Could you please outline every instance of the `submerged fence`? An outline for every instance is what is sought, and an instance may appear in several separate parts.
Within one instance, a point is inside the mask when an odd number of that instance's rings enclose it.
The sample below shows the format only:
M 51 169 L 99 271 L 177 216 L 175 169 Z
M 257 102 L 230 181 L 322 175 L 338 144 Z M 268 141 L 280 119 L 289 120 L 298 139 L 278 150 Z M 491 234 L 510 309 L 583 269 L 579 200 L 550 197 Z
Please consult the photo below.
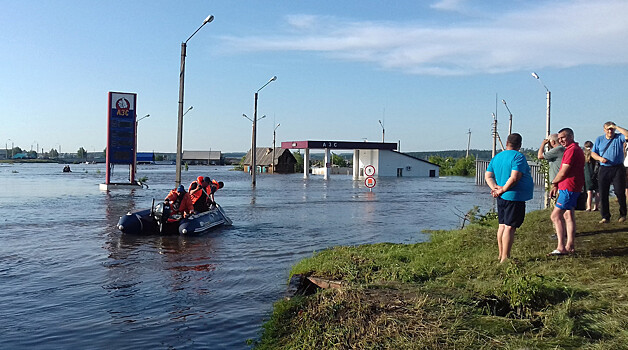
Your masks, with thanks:
M 476 185 L 486 185 L 485 176 L 486 170 L 490 161 L 482 160 L 476 160 L 475 164 L 476 174 L 475 181 Z M 528 163 L 530 167 L 531 171 L 531 175 L 535 186 L 544 186 L 544 175 L 541 171 L 541 166 L 536 164 L 532 164 Z

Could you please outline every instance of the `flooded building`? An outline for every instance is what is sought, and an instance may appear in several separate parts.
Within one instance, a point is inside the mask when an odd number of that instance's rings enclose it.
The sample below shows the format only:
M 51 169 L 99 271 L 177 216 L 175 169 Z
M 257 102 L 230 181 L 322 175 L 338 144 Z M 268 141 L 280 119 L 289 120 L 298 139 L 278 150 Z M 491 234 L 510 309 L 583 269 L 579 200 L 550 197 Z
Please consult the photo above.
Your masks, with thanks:
M 185 163 L 199 165 L 222 165 L 222 155 L 220 151 L 188 151 L 184 150 L 182 156 L 182 162 Z
M 411 156 L 397 151 L 397 143 L 370 142 L 332 141 L 307 141 L 294 141 L 282 142 L 281 147 L 289 149 L 304 149 L 304 165 L 304 177 L 307 178 L 310 172 L 309 168 L 310 150 L 315 149 L 324 150 L 325 156 L 324 160 L 325 170 L 323 174 L 327 179 L 331 173 L 332 164 L 330 154 L 331 150 L 353 150 L 353 164 L 352 171 L 354 179 L 363 178 L 369 175 L 375 177 L 438 177 L 440 166 Z M 374 168 L 372 174 L 365 175 L 365 167 Z
M 257 172 L 266 173 L 294 173 L 296 168 L 296 159 L 289 149 L 281 148 L 283 147 L 276 147 L 273 151 L 273 147 L 256 147 L 256 162 Z M 244 169 L 246 172 L 250 171 L 250 167 L 252 162 L 251 157 L 251 151 L 249 150 L 245 156 L 243 161 Z

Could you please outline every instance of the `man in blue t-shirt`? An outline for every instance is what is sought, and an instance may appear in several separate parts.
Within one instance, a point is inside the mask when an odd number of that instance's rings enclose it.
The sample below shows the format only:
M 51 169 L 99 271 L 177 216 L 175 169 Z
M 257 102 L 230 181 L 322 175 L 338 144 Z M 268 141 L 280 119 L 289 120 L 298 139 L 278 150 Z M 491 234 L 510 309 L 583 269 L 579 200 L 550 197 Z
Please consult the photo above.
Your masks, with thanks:
M 484 178 L 491 189 L 491 195 L 497 199 L 499 226 L 497 236 L 500 264 L 509 259 L 515 231 L 523 223 L 525 216 L 525 201 L 532 199 L 534 185 L 526 158 L 519 150 L 522 144 L 521 134 L 513 133 L 507 139 L 506 149 L 495 156 L 489 164 Z
M 623 147 L 628 135 L 628 130 L 618 126 L 614 122 L 610 121 L 604 124 L 605 135 L 599 136 L 596 140 L 592 149 L 591 157 L 600 162 L 600 166 L 598 176 L 598 185 L 601 202 L 600 211 L 602 219 L 599 223 L 609 223 L 611 216 L 609 206 L 609 200 L 610 184 L 612 183 L 614 188 L 615 194 L 618 200 L 620 216 L 617 222 L 625 222 L 627 213 L 626 200 L 626 170 L 624 164 L 624 158 Z M 620 132 L 618 135 L 616 131 Z

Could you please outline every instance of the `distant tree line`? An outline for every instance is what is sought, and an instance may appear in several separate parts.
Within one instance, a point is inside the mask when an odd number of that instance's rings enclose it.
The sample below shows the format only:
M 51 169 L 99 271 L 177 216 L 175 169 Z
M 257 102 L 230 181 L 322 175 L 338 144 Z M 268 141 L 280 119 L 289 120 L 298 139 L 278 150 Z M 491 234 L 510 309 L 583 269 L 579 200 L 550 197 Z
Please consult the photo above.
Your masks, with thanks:
M 452 157 L 431 156 L 428 160 L 430 162 L 436 164 L 440 166 L 440 175 L 451 176 L 475 176 L 475 157 L 471 155 L 468 157 L 462 157 L 456 159 Z

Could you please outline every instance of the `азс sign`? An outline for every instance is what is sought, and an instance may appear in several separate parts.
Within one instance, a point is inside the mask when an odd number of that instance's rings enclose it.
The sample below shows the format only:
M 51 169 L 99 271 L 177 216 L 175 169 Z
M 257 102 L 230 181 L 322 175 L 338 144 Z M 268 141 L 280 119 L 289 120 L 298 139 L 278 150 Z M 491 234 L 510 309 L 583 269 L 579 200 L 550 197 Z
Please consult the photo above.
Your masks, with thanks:
M 133 164 L 135 157 L 136 115 L 136 102 L 137 94 L 133 93 L 129 93 L 109 92 L 109 108 L 107 142 L 107 158 L 109 164 Z

